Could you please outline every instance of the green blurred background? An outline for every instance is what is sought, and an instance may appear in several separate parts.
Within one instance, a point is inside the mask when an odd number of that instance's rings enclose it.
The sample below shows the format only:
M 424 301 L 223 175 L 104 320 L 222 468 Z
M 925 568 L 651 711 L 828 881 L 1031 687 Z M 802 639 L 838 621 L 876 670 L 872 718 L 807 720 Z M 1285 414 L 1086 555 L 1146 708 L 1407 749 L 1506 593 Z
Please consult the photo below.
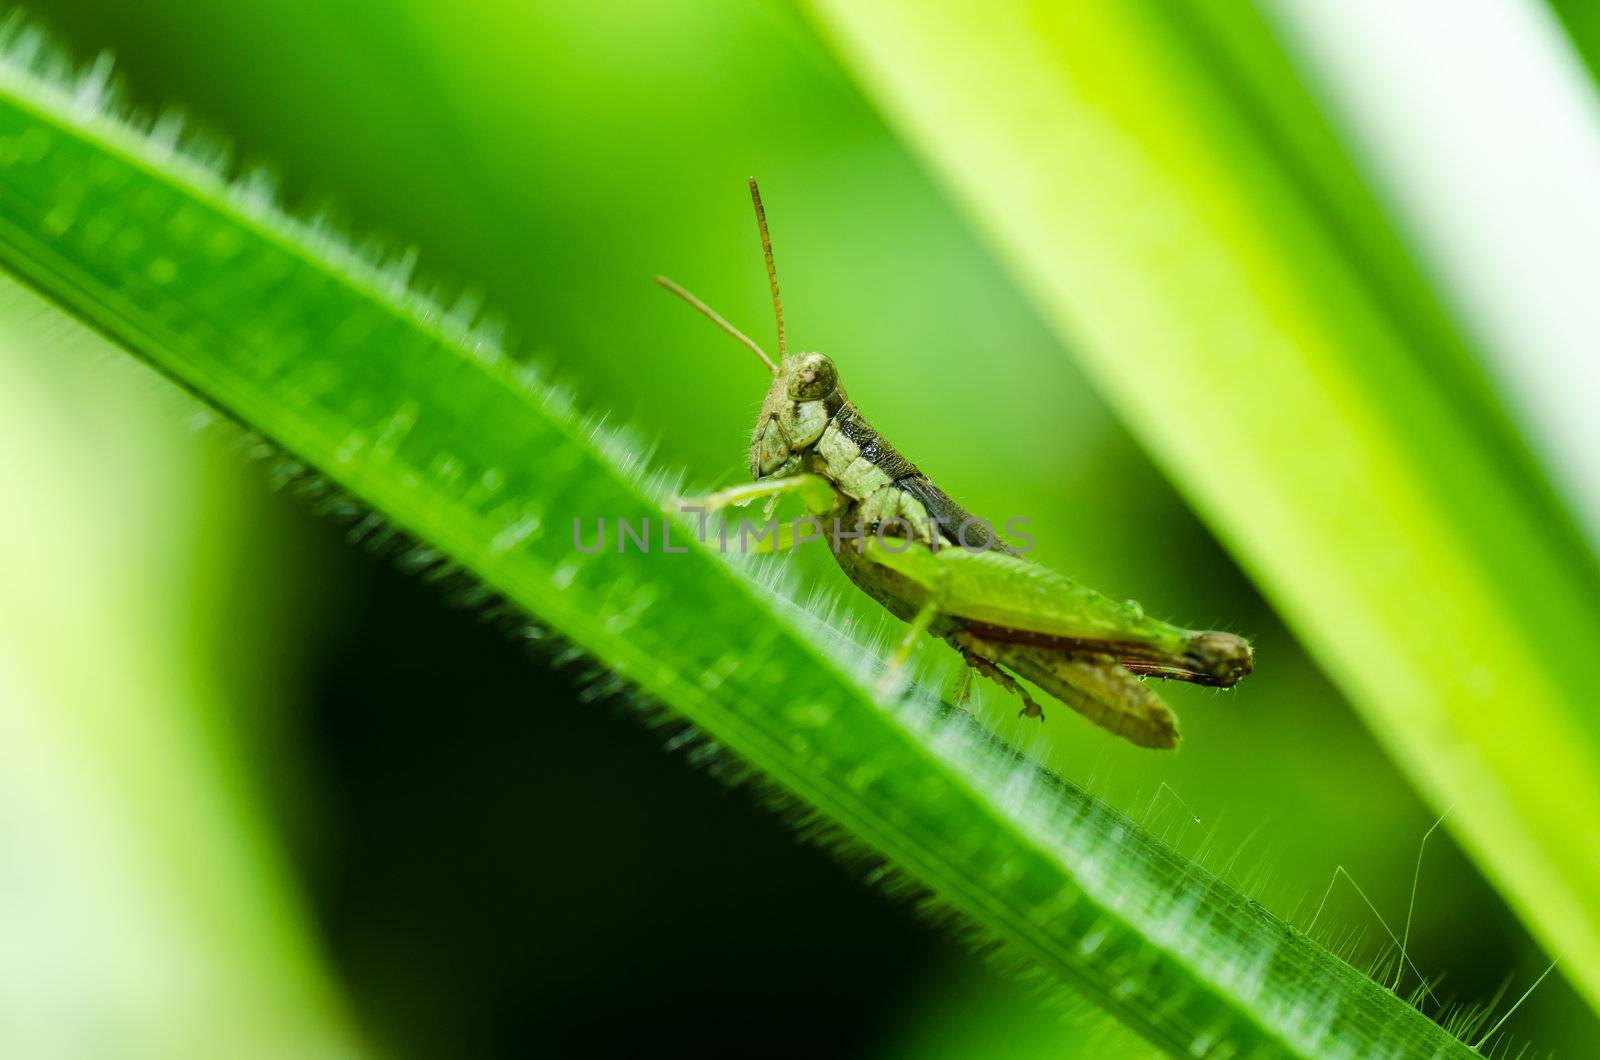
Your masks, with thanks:
M 9 884 L 0 890 L 0 1023 L 43 1056 L 115 1043 L 166 1056 L 207 1040 L 197 1012 L 273 1054 L 496 1057 L 646 1049 L 664 1055 L 889 1056 L 1143 1055 L 1092 1024 L 1059 1026 L 945 935 L 788 832 L 778 816 L 668 753 L 618 705 L 586 701 L 581 666 L 557 670 L 275 492 L 220 431 L 194 431 L 195 407 L 81 334 L 58 328 L 51 357 L 21 325 L 43 311 L 10 290 L 0 407 L 5 462 L 6 624 L 0 627 L 3 739 L 33 769 L 0 785 Z M 1001 269 L 799 16 L 784 7 L 733 3 L 264 2 L 53 0 L 36 12 L 83 58 L 110 48 L 136 102 L 151 109 L 173 102 L 281 176 L 285 201 L 299 211 L 331 206 L 355 231 L 421 247 L 421 274 L 476 286 L 513 334 L 594 409 L 633 426 L 701 486 L 734 482 L 765 379 L 753 359 L 648 282 L 665 271 L 760 338 L 771 316 L 743 178 L 758 174 L 768 203 L 793 343 L 835 355 L 853 396 L 882 432 L 973 509 L 1031 518 L 1043 561 L 1193 626 L 1238 629 L 1256 640 L 1260 671 L 1234 694 L 1164 689 L 1185 722 L 1182 754 L 1151 756 L 1063 716 L 1027 737 L 1051 763 L 1305 925 L 1342 865 L 1397 933 L 1405 922 L 1419 842 L 1434 819 L 1216 543 L 1088 389 Z M 1549 963 L 1442 830 L 1431 839 L 1417 889 L 1409 954 L 1444 996 L 1470 1003 L 1521 992 Z M 1600 1034 L 1566 982 L 1552 976 L 1512 1018 L 1514 1036 L 1568 1056 L 1594 1055 Z M 1334 885 L 1315 932 L 1365 960 L 1382 953 L 1385 928 L 1343 880 Z M 826 558 L 806 574 L 855 600 Z

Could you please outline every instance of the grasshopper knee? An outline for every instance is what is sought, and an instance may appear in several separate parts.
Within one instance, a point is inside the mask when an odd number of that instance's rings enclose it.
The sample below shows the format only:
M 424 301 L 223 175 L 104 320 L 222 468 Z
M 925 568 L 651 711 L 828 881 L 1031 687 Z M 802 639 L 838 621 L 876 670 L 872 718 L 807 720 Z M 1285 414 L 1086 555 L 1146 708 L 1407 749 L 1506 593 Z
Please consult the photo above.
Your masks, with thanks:
M 1197 672 L 1211 678 L 1209 682 L 1221 687 L 1231 687 L 1253 670 L 1253 652 L 1247 640 L 1236 635 L 1222 632 L 1209 631 L 1195 634 L 1186 645 L 1186 654 Z

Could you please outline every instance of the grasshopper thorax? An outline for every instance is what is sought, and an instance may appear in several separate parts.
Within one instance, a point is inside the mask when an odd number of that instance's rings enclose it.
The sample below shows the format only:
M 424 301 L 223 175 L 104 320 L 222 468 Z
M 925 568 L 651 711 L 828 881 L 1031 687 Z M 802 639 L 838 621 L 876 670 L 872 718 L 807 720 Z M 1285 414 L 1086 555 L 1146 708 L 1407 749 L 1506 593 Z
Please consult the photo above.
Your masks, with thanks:
M 809 351 L 784 358 L 778 366 L 756 422 L 748 457 L 750 471 L 755 479 L 794 473 L 806 452 L 818 442 L 833 415 L 844 404 L 845 396 L 832 360 L 823 354 Z

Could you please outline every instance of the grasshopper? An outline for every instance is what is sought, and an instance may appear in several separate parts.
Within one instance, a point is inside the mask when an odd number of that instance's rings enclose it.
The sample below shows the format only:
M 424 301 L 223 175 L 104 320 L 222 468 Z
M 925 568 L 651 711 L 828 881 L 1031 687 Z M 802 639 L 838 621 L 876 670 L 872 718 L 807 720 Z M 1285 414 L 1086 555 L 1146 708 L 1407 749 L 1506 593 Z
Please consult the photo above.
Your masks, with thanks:
M 850 547 L 840 547 L 836 528 L 833 555 L 852 582 L 909 626 L 890 656 L 882 690 L 889 689 L 924 633 L 944 639 L 961 655 L 969 668 L 1021 698 L 1021 715 L 1043 719 L 1043 711 L 1018 678 L 1029 682 L 1092 721 L 1141 747 L 1173 749 L 1180 739 L 1174 714 L 1141 678 L 1154 677 L 1228 688 L 1252 671 L 1253 655 L 1248 641 L 1227 632 L 1188 630 L 1148 617 L 1136 603 L 1115 601 L 1021 555 L 933 483 L 871 427 L 848 397 L 832 359 L 818 352 L 789 353 L 769 231 L 756 180 L 748 182 L 762 242 L 777 327 L 778 361 L 686 289 L 659 275 L 656 280 L 757 354 L 773 377 L 754 428 L 747 461 L 754 482 L 682 504 L 685 511 L 710 511 L 764 500 L 770 513 L 781 497 L 798 494 L 813 517 L 852 528 Z M 794 522 L 759 542 L 769 548 L 790 547 L 807 539 Z

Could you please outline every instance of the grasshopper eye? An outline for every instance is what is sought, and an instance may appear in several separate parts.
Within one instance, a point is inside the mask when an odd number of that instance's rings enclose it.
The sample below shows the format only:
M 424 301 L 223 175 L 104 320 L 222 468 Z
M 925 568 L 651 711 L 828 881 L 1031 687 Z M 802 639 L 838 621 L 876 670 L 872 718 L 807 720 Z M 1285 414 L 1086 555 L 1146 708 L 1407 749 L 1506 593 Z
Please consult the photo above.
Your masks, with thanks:
M 788 389 L 790 397 L 795 400 L 820 400 L 833 393 L 838 383 L 836 371 L 830 358 L 820 353 L 802 354 L 791 375 Z

